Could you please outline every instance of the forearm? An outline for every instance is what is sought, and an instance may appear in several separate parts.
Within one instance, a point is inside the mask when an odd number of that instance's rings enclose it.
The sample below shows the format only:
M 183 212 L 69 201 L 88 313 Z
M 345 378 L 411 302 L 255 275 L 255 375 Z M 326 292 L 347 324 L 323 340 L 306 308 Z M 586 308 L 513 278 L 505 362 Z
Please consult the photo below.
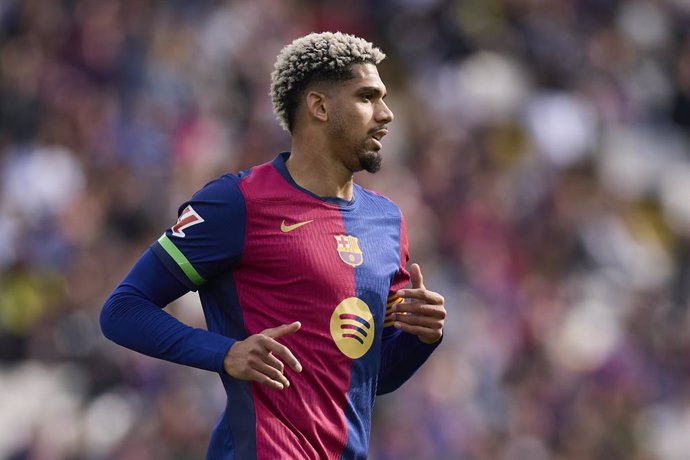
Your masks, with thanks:
M 398 331 L 397 333 L 384 340 L 382 344 L 378 386 L 377 391 L 379 395 L 388 393 L 397 389 L 413 375 L 422 365 L 441 342 L 440 340 L 432 344 L 426 344 L 422 342 L 414 335 Z
M 122 289 L 118 288 L 106 302 L 102 310 L 100 319 L 102 331 L 107 338 L 123 346 L 146 355 L 206 370 L 220 372 L 223 368 L 223 358 L 234 340 L 215 333 L 190 327 L 182 323 L 142 295 L 138 294 L 133 289 Z
M 162 309 L 189 289 L 178 281 L 150 250 L 145 251 L 127 276 L 113 292 L 104 304 L 100 318 L 101 328 L 105 336 L 116 343 L 146 355 L 207 370 L 220 372 L 223 368 L 223 357 L 235 340 L 205 330 L 192 328 L 182 323 Z

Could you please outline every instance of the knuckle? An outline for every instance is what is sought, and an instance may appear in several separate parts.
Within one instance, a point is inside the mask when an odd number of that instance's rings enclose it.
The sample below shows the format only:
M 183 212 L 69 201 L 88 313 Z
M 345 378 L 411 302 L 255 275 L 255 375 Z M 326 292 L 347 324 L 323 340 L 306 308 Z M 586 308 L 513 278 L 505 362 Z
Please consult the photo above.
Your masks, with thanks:
M 262 347 L 258 346 L 254 346 L 248 350 L 248 355 L 252 357 L 257 357 L 262 356 L 265 354 Z
M 270 339 L 270 337 L 264 333 L 260 333 L 256 335 L 258 343 L 264 344 L 267 343 Z

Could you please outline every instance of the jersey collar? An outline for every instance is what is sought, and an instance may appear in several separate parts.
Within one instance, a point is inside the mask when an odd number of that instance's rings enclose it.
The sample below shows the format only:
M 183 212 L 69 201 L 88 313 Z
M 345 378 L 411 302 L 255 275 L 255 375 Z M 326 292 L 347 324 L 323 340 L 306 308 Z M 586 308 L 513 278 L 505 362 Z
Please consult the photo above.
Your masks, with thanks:
M 359 191 L 357 185 L 353 183 L 353 197 L 350 201 L 336 197 L 325 197 L 317 195 L 310 191 L 298 185 L 294 180 L 287 169 L 286 162 L 290 155 L 290 152 L 283 152 L 278 154 L 272 162 L 273 165 L 283 178 L 294 188 L 319 200 L 333 204 L 334 204 L 342 208 L 350 208 L 354 206 L 356 202 L 356 197 Z

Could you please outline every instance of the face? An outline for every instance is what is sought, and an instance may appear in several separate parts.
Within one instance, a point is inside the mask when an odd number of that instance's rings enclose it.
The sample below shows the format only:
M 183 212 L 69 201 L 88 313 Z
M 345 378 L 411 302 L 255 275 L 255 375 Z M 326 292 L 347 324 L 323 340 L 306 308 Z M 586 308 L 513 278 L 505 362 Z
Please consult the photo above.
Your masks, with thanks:
M 381 139 L 387 134 L 387 125 L 394 117 L 392 112 L 385 103 L 386 89 L 380 78 L 376 66 L 372 64 L 358 64 L 353 66 L 352 71 L 354 78 L 337 84 L 333 90 L 328 115 L 328 128 L 332 149 L 352 172 L 363 170 L 374 173 L 381 168 L 381 156 L 379 152 L 382 147 Z

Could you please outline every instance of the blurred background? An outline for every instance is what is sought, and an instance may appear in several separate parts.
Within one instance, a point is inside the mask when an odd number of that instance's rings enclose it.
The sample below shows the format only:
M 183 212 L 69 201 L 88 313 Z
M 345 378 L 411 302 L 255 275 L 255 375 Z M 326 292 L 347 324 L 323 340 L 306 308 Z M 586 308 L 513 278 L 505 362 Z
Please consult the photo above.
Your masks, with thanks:
M 370 449 L 371 459 L 572 460 L 682 460 L 690 457 L 690 2 L 686 0 L 353 0 L 346 2 L 282 0 L 0 0 L 0 459 L 202 459 L 210 431 L 225 403 L 218 376 L 148 358 L 113 345 L 101 336 L 97 320 L 102 302 L 143 250 L 175 221 L 177 206 L 211 178 L 265 161 L 289 148 L 289 139 L 275 120 L 268 95 L 270 72 L 279 49 L 310 31 L 339 30 L 369 38 L 389 55 L 380 68 L 396 118 L 384 143 L 384 169 L 377 175 L 358 174 L 358 181 L 395 199 L 407 214 L 412 260 L 421 263 L 427 286 L 446 296 L 448 313 L 444 343 L 416 376 L 395 393 L 378 399 Z M 187 295 L 168 308 L 189 325 L 204 325 L 197 298 Z

